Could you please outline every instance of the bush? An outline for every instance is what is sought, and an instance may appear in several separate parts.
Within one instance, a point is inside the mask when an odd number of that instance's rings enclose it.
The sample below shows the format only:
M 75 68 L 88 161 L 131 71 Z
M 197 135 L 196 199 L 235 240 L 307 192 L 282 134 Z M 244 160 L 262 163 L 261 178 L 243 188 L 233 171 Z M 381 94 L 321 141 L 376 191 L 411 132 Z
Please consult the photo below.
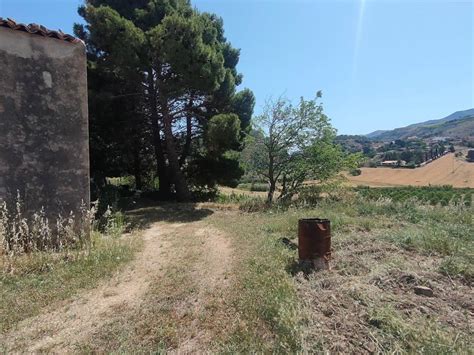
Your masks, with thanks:
M 253 198 L 243 201 L 239 206 L 239 210 L 250 213 L 253 212 L 259 212 L 267 210 L 269 206 L 266 203 L 263 199 L 257 198 Z
M 250 183 L 242 183 L 237 186 L 238 189 L 250 191 L 262 192 L 266 192 L 269 190 L 268 183 L 252 182 Z
M 354 176 L 358 176 L 362 174 L 362 173 L 361 169 L 357 169 L 359 168 L 355 169 L 354 169 L 350 171 L 350 175 Z
M 193 200 L 197 202 L 205 202 L 214 200 L 217 197 L 218 191 L 217 187 L 213 186 L 214 187 L 200 186 L 192 186 L 190 189 L 192 194 Z
M 250 191 L 251 187 L 252 184 L 250 183 L 240 183 L 237 187 L 237 189 L 243 190 Z
M 252 183 L 250 189 L 250 191 L 267 192 L 269 189 L 269 187 L 267 183 Z

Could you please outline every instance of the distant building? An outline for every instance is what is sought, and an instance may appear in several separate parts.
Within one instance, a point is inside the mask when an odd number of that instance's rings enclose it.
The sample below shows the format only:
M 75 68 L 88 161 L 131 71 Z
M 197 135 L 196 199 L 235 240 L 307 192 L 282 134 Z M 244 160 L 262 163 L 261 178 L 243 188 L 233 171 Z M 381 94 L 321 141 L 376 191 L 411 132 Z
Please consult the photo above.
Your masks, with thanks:
M 384 166 L 393 167 L 400 166 L 404 166 L 406 165 L 406 161 L 402 160 L 388 160 L 381 162 L 381 165 Z
M 469 150 L 467 154 L 467 160 L 470 162 L 474 162 L 474 150 Z
M 437 137 L 433 137 L 428 140 L 428 141 L 432 143 L 436 143 L 446 141 L 450 138 L 449 137 L 435 136 Z

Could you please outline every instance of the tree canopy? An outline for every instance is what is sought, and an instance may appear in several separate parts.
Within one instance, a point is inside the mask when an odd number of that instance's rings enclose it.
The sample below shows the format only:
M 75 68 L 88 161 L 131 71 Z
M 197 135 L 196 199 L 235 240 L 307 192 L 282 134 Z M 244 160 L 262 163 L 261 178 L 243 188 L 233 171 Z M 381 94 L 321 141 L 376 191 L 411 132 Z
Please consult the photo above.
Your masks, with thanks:
M 342 147 L 334 142 L 336 134 L 335 129 L 331 126 L 330 121 L 323 111 L 323 106 L 316 101 L 322 96 L 319 91 L 315 99 L 309 100 L 302 98 L 295 107 L 287 99 L 283 98 L 267 102 L 261 115 L 256 118 L 256 126 L 247 139 L 245 148 L 242 154 L 242 160 L 247 170 L 268 181 L 269 189 L 266 203 L 272 203 L 278 186 L 279 188 L 278 200 L 287 200 L 297 193 L 305 181 L 309 180 L 324 181 L 334 176 L 343 169 L 355 167 L 358 159 L 355 155 L 344 153 Z
M 237 72 L 240 51 L 232 46 L 225 37 L 222 19 L 212 14 L 199 12 L 186 0 L 88 0 L 78 11 L 88 24 L 75 26 L 75 33 L 87 43 L 88 56 L 91 127 L 92 174 L 97 180 L 111 172 L 135 175 L 137 182 L 153 166 L 159 179 L 159 189 L 163 197 L 168 197 L 174 192 L 179 200 L 190 200 L 192 188 L 211 187 L 219 181 L 234 181 L 242 172 L 235 156 L 228 151 L 240 149 L 242 138 L 249 127 L 255 101 L 253 94 L 248 88 L 236 93 L 236 88 L 242 81 L 242 75 Z

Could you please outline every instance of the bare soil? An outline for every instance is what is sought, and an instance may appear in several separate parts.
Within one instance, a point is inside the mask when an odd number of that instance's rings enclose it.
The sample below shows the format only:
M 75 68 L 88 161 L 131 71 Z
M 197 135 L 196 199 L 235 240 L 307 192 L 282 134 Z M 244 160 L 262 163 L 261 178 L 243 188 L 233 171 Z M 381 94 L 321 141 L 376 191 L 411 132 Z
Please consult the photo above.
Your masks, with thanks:
M 463 159 L 459 158 L 455 158 L 454 154 L 448 154 L 422 167 L 414 169 L 373 168 L 361 168 L 362 174 L 358 176 L 347 176 L 350 182 L 355 185 L 380 186 L 399 186 L 410 185 L 417 186 L 440 185 L 449 185 L 460 188 L 465 187 L 474 188 L 474 163 L 469 163 Z

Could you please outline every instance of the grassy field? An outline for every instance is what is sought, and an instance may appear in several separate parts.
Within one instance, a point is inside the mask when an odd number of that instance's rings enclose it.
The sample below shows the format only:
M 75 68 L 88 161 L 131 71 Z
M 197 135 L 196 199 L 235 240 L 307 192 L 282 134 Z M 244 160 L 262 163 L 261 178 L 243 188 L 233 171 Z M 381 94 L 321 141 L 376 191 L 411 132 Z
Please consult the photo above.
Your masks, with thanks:
M 37 253 L 15 257 L 14 262 L 5 256 L 0 257 L 1 272 L 0 277 L 0 332 L 6 331 L 13 327 L 22 320 L 54 308 L 59 302 L 70 298 L 85 290 L 95 287 L 103 279 L 109 277 L 117 270 L 132 259 L 135 251 L 140 248 L 140 240 L 137 236 L 125 238 L 115 238 L 94 232 L 93 237 L 93 245 L 90 251 L 71 251 L 60 253 Z
M 52 351 L 64 350 L 84 352 L 142 352 L 289 353 L 301 352 L 384 353 L 468 353 L 473 340 L 474 312 L 472 285 L 474 278 L 474 208 L 463 204 L 433 205 L 409 199 L 370 198 L 352 191 L 321 201 L 312 206 L 274 209 L 247 213 L 229 207 L 238 199 L 243 206 L 250 201 L 258 211 L 256 196 L 238 195 L 221 199 L 227 204 L 170 205 L 142 208 L 128 213 L 128 218 L 144 233 L 142 251 L 125 246 L 123 261 L 129 261 L 108 288 L 100 288 L 92 298 L 85 297 L 60 310 L 57 315 L 63 326 L 56 331 L 66 339 L 67 344 L 41 343 L 32 338 L 55 334 L 47 328 L 17 344 L 16 351 L 28 349 Z M 307 273 L 300 269 L 297 260 L 297 220 L 303 217 L 322 217 L 331 219 L 333 234 L 333 257 L 331 271 Z M 59 268 L 41 271 L 44 279 L 62 280 L 41 291 L 45 301 L 37 302 L 34 313 L 45 312 L 76 292 L 90 269 L 79 272 L 76 268 L 82 266 L 73 262 L 65 266 L 67 277 L 57 277 Z M 30 275 L 11 277 L 2 289 L 3 319 L 9 319 L 8 329 L 26 316 L 27 311 L 19 311 L 22 306 L 13 309 L 13 300 L 36 288 L 29 285 L 22 294 L 16 292 Z M 98 262 L 95 271 L 90 287 L 120 265 L 113 262 L 113 268 Z M 419 286 L 430 287 L 433 297 L 416 294 L 414 289 Z M 90 314 L 95 304 L 97 309 L 88 317 L 71 317 L 69 312 Z M 81 336 L 62 332 L 65 327 L 77 329 Z M 53 295 L 68 286 L 72 288 L 69 294 Z M 114 296 L 113 290 L 133 296 Z M 25 295 L 25 304 L 36 301 Z M 17 339 L 6 331 L 5 339 Z M 110 309 L 103 307 L 109 301 Z M 34 318 L 30 326 L 35 327 Z M 15 318 L 18 311 L 22 316 Z
M 378 187 L 374 188 L 366 187 L 358 187 L 354 189 L 364 198 L 374 201 L 386 198 L 396 202 L 404 202 L 410 200 L 416 200 L 422 203 L 433 205 L 440 205 L 445 206 L 450 205 L 460 205 L 471 206 L 474 195 L 474 189 L 466 188 L 454 188 L 450 186 L 426 187 L 421 187 L 408 186 L 404 187 L 394 187 L 390 188 L 386 187 Z
M 354 176 L 348 175 L 349 182 L 353 185 L 380 186 L 403 186 L 408 185 L 417 186 L 440 185 L 450 185 L 461 188 L 474 188 L 474 164 L 466 162 L 463 158 L 455 158 L 454 154 L 448 154 L 426 165 L 426 166 L 414 169 L 371 168 L 361 168 L 362 174 L 358 176 Z
M 339 202 L 323 204 L 316 208 L 258 213 L 215 221 L 219 227 L 246 241 L 251 255 L 241 275 L 238 301 L 239 311 L 247 317 L 260 329 L 266 329 L 268 334 L 256 334 L 253 327 L 246 328 L 247 332 L 240 332 L 236 342 L 225 343 L 238 351 L 257 351 L 262 349 L 261 339 L 273 339 L 264 343 L 265 351 L 289 350 L 293 351 L 370 352 L 417 351 L 425 353 L 467 351 L 472 340 L 473 305 L 470 293 L 473 277 L 474 228 L 471 209 L 439 209 L 411 204 L 401 205 L 391 203 L 379 204 L 359 201 L 353 205 Z M 333 227 L 333 270 L 306 275 L 298 270 L 294 249 L 281 242 L 286 238 L 295 241 L 297 219 L 308 216 L 329 217 Z M 416 295 L 413 288 L 417 285 L 431 286 L 436 296 L 431 298 Z

